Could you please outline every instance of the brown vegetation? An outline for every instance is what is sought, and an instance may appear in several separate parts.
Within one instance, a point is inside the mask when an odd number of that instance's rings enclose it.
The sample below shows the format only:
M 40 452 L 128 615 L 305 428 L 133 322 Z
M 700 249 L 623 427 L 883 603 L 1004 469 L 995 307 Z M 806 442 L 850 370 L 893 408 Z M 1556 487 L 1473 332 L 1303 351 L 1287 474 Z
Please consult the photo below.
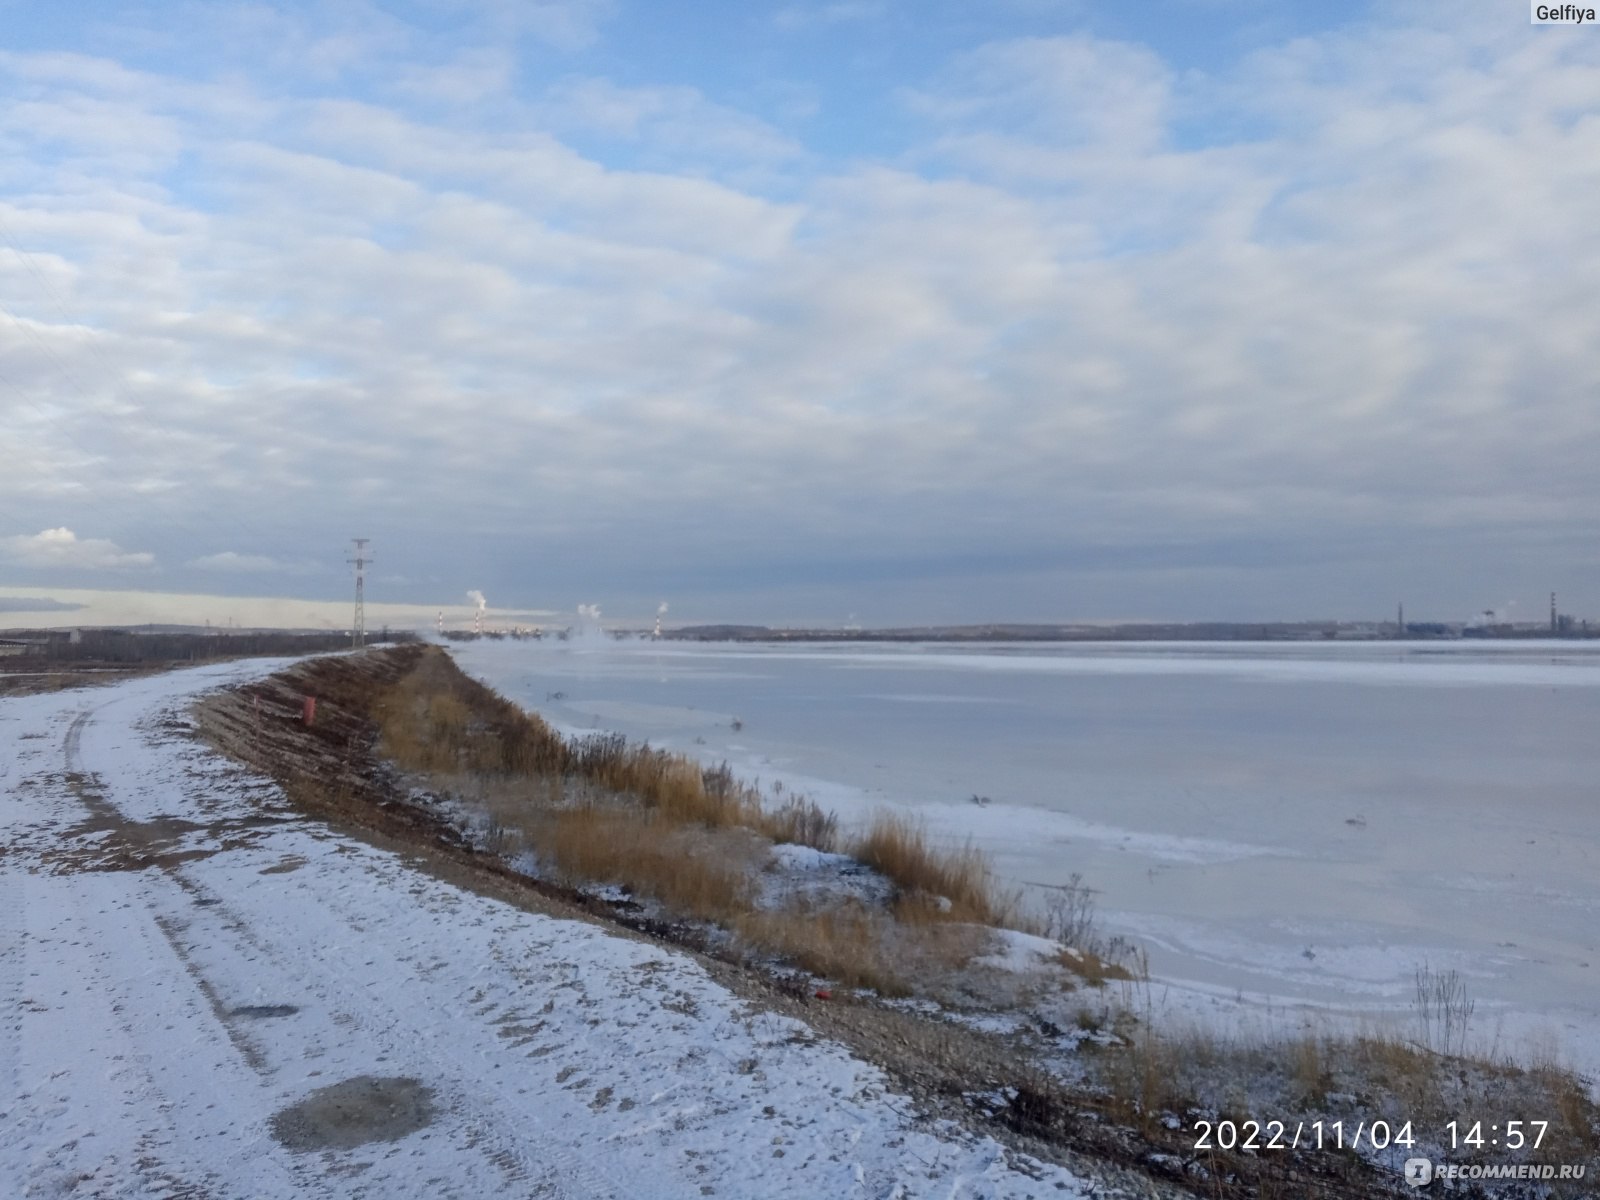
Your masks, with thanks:
M 954 850 L 941 850 L 930 846 L 926 829 L 918 822 L 901 814 L 882 812 L 876 816 L 866 831 L 850 847 L 854 856 L 893 880 L 901 889 L 907 901 L 931 914 L 943 914 L 954 920 L 1004 927 L 1018 922 L 1020 899 L 999 892 L 986 856 L 969 842 Z
M 444 653 L 425 647 L 393 680 L 384 680 L 367 699 L 378 729 L 377 751 L 429 791 L 454 797 L 478 814 L 480 843 L 502 855 L 530 852 L 554 880 L 571 887 L 609 883 L 662 906 L 673 918 L 710 922 L 728 930 L 747 955 L 781 961 L 846 987 L 869 988 L 887 995 L 912 995 L 948 969 L 958 969 L 980 951 L 985 938 L 965 925 L 1021 925 L 1020 898 L 999 891 L 984 856 L 970 845 L 948 852 L 931 846 L 923 828 L 904 817 L 883 816 L 843 848 L 894 882 L 900 896 L 890 910 L 872 910 L 852 901 L 795 900 L 776 910 L 759 910 L 755 901 L 771 845 L 785 841 L 832 853 L 842 845 L 835 817 L 806 797 L 777 791 L 774 804 L 723 766 L 706 769 L 691 759 L 605 733 L 565 740 L 543 721 L 461 673 Z
M 616 884 L 657 901 L 677 916 L 724 923 L 749 909 L 753 898 L 751 862 L 757 850 L 735 835 L 711 838 L 653 813 L 642 814 L 592 805 L 557 810 L 529 824 L 529 842 L 553 863 L 563 882 L 576 886 L 591 882 Z

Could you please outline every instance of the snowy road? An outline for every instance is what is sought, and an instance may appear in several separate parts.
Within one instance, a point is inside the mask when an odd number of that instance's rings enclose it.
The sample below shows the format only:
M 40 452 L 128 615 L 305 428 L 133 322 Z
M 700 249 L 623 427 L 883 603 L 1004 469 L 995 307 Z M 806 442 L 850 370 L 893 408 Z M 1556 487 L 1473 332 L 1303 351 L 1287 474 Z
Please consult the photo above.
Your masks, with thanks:
M 96 689 L 0 700 L 0 1006 L 0 1195 L 33 1197 L 457 1197 L 1074 1196 L 1085 1190 L 1071 1176 L 950 1128 L 920 1123 L 879 1072 L 787 1018 L 752 1012 L 689 959 L 582 922 L 545 917 L 451 887 L 403 860 L 298 817 L 274 788 L 210 754 L 189 736 L 188 703 L 201 690 L 271 670 L 257 662 L 208 667 Z

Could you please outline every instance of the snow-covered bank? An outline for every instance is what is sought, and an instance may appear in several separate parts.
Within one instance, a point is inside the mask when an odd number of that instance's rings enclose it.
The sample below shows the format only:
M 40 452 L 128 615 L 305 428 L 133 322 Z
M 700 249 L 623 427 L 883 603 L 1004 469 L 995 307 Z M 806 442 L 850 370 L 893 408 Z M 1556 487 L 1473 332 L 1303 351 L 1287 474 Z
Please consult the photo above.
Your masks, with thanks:
M 880 1072 L 787 1018 L 753 1012 L 689 958 L 584 923 L 538 915 L 452 887 L 404 861 L 298 817 L 268 785 L 217 759 L 186 735 L 188 702 L 199 690 L 269 672 L 278 664 L 257 661 L 152 677 L 109 689 L 0 700 L 0 818 L 7 849 L 0 861 L 0 999 L 13 1016 L 0 1036 L 0 1182 L 9 1196 L 193 1195 L 426 1197 L 1054 1196 L 1087 1194 L 1075 1178 L 950 1125 L 922 1123 Z M 318 1105 L 339 1110 L 323 1129 L 313 1120 Z
M 1366 1027 L 1409 1017 L 1418 965 L 1460 970 L 1478 1003 L 1473 1026 L 1483 1048 L 1530 1057 L 1558 1052 L 1581 1071 L 1600 1075 L 1600 811 L 1592 803 L 1600 756 L 1591 728 L 1600 711 L 1600 654 L 1573 644 L 1009 647 L 989 654 L 964 647 L 806 647 L 620 643 L 477 642 L 453 648 L 464 668 L 568 731 L 612 730 L 811 795 L 852 823 L 882 804 L 917 811 L 935 834 L 957 845 L 969 836 L 992 855 L 1001 874 L 1020 884 L 1062 884 L 1075 872 L 1097 889 L 1107 929 L 1140 938 L 1175 1015 L 1225 1025 Z

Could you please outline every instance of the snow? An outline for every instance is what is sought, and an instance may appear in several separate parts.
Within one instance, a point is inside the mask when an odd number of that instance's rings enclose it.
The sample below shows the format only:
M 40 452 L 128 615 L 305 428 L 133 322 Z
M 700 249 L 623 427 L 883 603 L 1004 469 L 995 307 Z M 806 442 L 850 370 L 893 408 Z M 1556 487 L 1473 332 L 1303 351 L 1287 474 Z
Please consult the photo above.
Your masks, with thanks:
M 218 759 L 185 734 L 187 705 L 202 690 L 270 672 L 274 662 L 217 665 L 90 690 L 0 700 L 0 815 L 9 837 L 0 865 L 0 1002 L 10 1016 L 0 1037 L 0 1195 L 55 1197 L 246 1195 L 254 1197 L 780 1197 L 1004 1197 L 1085 1195 L 1075 1177 L 945 1123 L 923 1121 L 880 1071 L 793 1020 L 753 1010 L 687 957 L 589 923 L 537 915 L 451 886 L 410 861 L 297 817 L 271 786 Z M 414 1132 L 345 1149 L 291 1150 L 274 1138 L 273 1116 L 331 1085 L 367 1077 L 416 1081 L 431 1099 L 434 1120 Z M 97 802 L 164 842 L 166 865 L 106 870 L 118 832 L 74 836 Z M 826 869 L 823 859 L 787 847 L 782 855 L 794 871 Z
M 1163 1006 L 1180 1018 L 1228 1027 L 1246 1023 L 1362 1030 L 1408 1020 L 1418 966 L 1460 970 L 1472 989 L 1479 1049 L 1533 1059 L 1551 1053 L 1600 1080 L 1600 887 L 1600 810 L 1592 802 L 1600 761 L 1600 645 L 1532 642 L 945 646 L 611 643 L 575 651 L 560 643 L 475 643 L 452 648 L 465 669 L 552 720 L 612 730 L 814 799 L 854 829 L 883 807 L 919 817 L 937 844 L 983 848 L 1003 881 L 1038 896 L 1078 874 L 1094 893 L 1103 934 L 1129 937 L 1146 949 Z
M 836 907 L 853 901 L 868 909 L 881 908 L 889 903 L 896 889 L 890 880 L 848 855 L 824 852 L 805 846 L 785 843 L 772 846 L 770 861 L 758 877 L 760 892 L 755 901 L 758 907 L 772 910 L 807 904 L 819 909 Z
M 1071 957 L 1078 957 L 1077 953 L 1054 940 L 1012 930 L 994 930 L 996 949 L 974 960 L 979 964 L 1020 974 L 1038 971 L 1058 962 L 1064 953 Z

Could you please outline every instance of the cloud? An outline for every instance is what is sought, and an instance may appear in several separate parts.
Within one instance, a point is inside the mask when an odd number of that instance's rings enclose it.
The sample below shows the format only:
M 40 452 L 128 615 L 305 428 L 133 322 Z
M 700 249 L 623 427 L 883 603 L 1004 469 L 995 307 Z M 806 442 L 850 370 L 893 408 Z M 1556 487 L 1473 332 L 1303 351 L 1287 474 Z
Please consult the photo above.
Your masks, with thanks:
M 396 75 L 399 90 L 412 96 L 453 104 L 477 104 L 509 94 L 513 85 L 516 67 L 516 57 L 505 47 L 468 48 L 455 53 L 444 64 L 418 63 L 403 66 Z
M 256 554 L 243 554 L 233 551 L 225 551 L 189 560 L 189 566 L 206 570 L 245 573 L 279 573 L 291 570 L 304 570 L 281 562 L 269 556 Z
M 80 539 L 68 527 L 45 529 L 36 535 L 22 535 L 0 538 L 0 556 L 19 566 L 34 568 L 59 568 L 97 570 L 146 568 L 155 565 L 155 556 L 146 552 L 126 552 L 108 539 Z
M 591 45 L 616 8 L 615 0 L 431 0 L 442 8 L 455 11 L 497 40 L 509 37 L 528 37 L 565 50 L 575 50 Z
M 687 86 L 624 87 L 602 77 L 570 77 L 552 86 L 538 109 L 554 130 L 596 134 L 645 145 L 659 163 L 672 162 L 676 169 L 705 162 L 780 162 L 797 158 L 803 153 L 799 144 L 766 122 L 709 100 L 701 90 Z
M 947 124 L 961 124 L 1036 147 L 1115 147 L 1122 153 L 1146 151 L 1159 145 L 1167 134 L 1174 102 L 1172 72 L 1155 52 L 1143 46 L 1082 36 L 993 41 L 958 58 L 931 89 L 908 89 L 905 100 L 916 112 Z
M 777 11 L 772 18 L 774 25 L 782 30 L 791 31 L 850 23 L 880 18 L 888 12 L 886 0 L 838 0 L 830 3 L 787 6 Z
M 1065 546 L 1149 548 L 1295 545 L 1405 566 L 1407 540 L 1472 572 L 1522 555 L 1582 582 L 1600 442 L 1590 298 L 1600 271 L 1600 233 L 1587 218 L 1600 185 L 1600 43 L 1415 5 L 1267 48 L 1212 72 L 1178 71 L 1152 47 L 1085 36 L 993 38 L 915 76 L 861 82 L 850 117 L 875 139 L 841 149 L 802 146 L 689 67 L 559 56 L 475 34 L 511 10 L 460 3 L 426 8 L 462 18 L 464 33 L 379 21 L 366 41 L 329 43 L 299 72 L 293 54 L 350 32 L 339 23 L 260 27 L 276 65 L 154 71 L 81 53 L 0 55 L 0 139 L 9 199 L 0 204 L 0 301 L 17 319 L 3 362 L 0 506 L 21 527 L 90 527 L 117 512 L 116 538 L 184 571 L 272 572 L 319 555 L 336 564 L 348 532 L 371 532 L 409 596 L 435 604 L 470 576 L 500 596 L 570 611 L 580 597 L 646 614 L 670 587 L 676 613 L 706 601 L 700 584 L 798 564 L 839 589 L 880 561 L 909 582 L 1059 567 Z M 104 542 L 56 552 L 7 538 L 3 553 L 57 566 Z M 844 94 L 818 74 L 828 109 Z
M 52 613 L 78 611 L 84 607 L 81 603 L 69 603 L 46 597 L 31 598 L 0 595 L 0 612 L 9 613 Z

